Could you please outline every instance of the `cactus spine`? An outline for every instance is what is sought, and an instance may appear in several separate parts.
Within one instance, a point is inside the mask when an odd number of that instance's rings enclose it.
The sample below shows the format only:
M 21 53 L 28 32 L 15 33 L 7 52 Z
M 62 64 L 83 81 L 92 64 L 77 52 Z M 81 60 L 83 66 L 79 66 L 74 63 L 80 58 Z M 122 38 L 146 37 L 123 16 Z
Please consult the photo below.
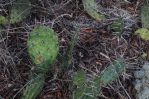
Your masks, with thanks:
M 35 75 L 36 73 L 36 76 L 31 77 L 31 80 L 29 84 L 28 84 L 23 92 L 23 95 L 21 99 L 35 99 L 42 89 L 43 87 L 46 73 L 53 67 L 49 66 L 52 65 L 55 60 L 59 50 L 58 42 L 58 38 L 55 32 L 51 29 L 45 26 L 38 26 L 34 28 L 32 32 L 31 32 L 27 42 L 28 48 L 28 52 L 35 66 L 35 69 L 33 73 Z

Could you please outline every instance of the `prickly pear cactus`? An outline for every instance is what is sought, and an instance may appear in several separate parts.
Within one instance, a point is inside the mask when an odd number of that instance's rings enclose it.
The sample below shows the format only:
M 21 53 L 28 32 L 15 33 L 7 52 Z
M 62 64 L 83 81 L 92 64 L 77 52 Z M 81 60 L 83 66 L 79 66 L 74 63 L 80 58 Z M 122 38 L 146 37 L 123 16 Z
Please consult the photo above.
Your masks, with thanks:
M 58 53 L 59 48 L 58 43 L 58 38 L 56 34 L 52 29 L 45 26 L 38 26 L 33 29 L 33 30 L 30 34 L 27 42 L 28 50 L 28 52 L 35 66 L 35 71 L 33 71 L 33 74 L 37 74 L 32 76 L 30 81 L 27 85 L 24 91 L 23 90 L 23 95 L 21 99 L 35 99 L 42 89 L 44 85 L 45 76 L 46 72 L 50 69 L 50 66 L 54 61 L 55 60 Z
M 93 18 L 99 21 L 105 19 L 104 15 L 103 15 L 100 13 L 98 7 L 99 9 L 99 5 L 96 5 L 98 4 L 94 1 L 96 0 L 82 0 L 85 11 Z
M 74 77 L 73 81 L 74 85 L 76 85 L 77 86 L 75 90 L 73 92 L 73 99 L 96 99 L 99 94 L 101 87 L 104 86 L 104 87 L 108 84 L 109 84 L 113 81 L 115 80 L 121 75 L 125 68 L 125 64 L 123 60 L 121 59 L 117 59 L 119 60 L 116 60 L 109 66 L 107 68 L 101 75 L 97 76 L 96 75 L 92 81 L 88 81 L 88 82 L 84 79 L 86 79 L 85 74 L 86 73 L 82 71 L 78 71 Z
M 24 89 L 23 94 L 21 98 L 22 99 L 35 99 L 42 89 L 44 85 L 44 81 L 45 79 L 44 74 L 40 74 L 38 75 L 34 75 L 34 76 L 27 85 L 28 86 Z
M 38 72 L 42 72 L 44 73 L 48 71 L 50 67 L 49 65 L 51 65 L 54 61 L 55 60 L 58 53 L 59 47 L 58 42 L 58 38 L 56 34 L 52 29 L 45 26 L 38 26 L 33 29 L 33 30 L 30 34 L 29 38 L 28 39 L 27 46 L 28 44 L 28 52 L 34 64 L 36 65 L 35 70 Z

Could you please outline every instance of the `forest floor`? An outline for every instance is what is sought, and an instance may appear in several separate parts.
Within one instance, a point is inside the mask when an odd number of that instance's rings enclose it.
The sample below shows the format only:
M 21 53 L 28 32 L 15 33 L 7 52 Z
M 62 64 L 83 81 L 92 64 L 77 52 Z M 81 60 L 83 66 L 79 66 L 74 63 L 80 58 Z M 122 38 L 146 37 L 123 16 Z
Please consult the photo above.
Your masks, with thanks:
M 109 17 L 102 21 L 97 21 L 92 18 L 84 11 L 83 6 L 81 0 L 38 0 L 33 7 L 29 16 L 21 22 L 14 24 L 8 24 L 2 27 L 0 38 L 0 99 L 20 99 L 21 92 L 28 80 L 29 74 L 32 68 L 30 67 L 33 65 L 28 55 L 27 48 L 27 39 L 29 34 L 34 27 L 38 25 L 43 25 L 48 26 L 53 28 L 58 35 L 60 44 L 60 49 L 59 56 L 64 57 L 71 41 L 71 38 L 78 32 L 78 37 L 75 45 L 72 52 L 73 56 L 71 60 L 71 67 L 68 72 L 59 73 L 59 68 L 61 65 L 61 58 L 58 57 L 56 63 L 54 64 L 55 68 L 53 72 L 48 74 L 44 87 L 37 99 L 71 99 L 71 95 L 72 93 L 69 87 L 69 83 L 73 82 L 69 79 L 74 72 L 80 69 L 84 70 L 88 75 L 92 75 L 95 73 L 100 73 L 114 60 L 122 57 L 125 61 L 126 65 L 124 73 L 115 81 L 107 86 L 102 88 L 101 91 L 103 99 L 135 99 L 135 95 L 136 91 L 133 84 L 134 78 L 133 72 L 140 69 L 145 61 L 149 60 L 149 42 L 143 40 L 138 36 L 134 35 L 135 30 L 141 27 L 140 16 L 140 8 L 143 4 L 143 0 L 127 0 L 129 1 L 121 0 L 99 0 L 102 7 L 104 8 L 103 13 Z M 125 21 L 125 28 L 122 34 L 118 37 L 109 27 L 112 21 L 115 16 L 123 18 Z M 6 16 L 9 14 L 9 10 L 13 1 L 11 0 L 0 0 L 0 14 Z M 144 53 L 147 53 L 147 57 L 143 57 Z M 88 27 L 84 27 L 84 24 L 88 25 Z M 55 74 L 58 77 L 54 78 Z

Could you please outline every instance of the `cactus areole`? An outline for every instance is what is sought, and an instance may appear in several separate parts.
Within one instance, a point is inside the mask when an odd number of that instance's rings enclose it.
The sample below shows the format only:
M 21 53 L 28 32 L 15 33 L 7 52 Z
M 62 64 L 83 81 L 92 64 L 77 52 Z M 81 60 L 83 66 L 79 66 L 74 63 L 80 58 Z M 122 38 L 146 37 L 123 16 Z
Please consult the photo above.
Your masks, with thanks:
M 30 34 L 28 40 L 27 44 L 28 46 L 28 52 L 30 56 L 30 57 L 33 62 L 35 66 L 35 71 L 37 72 L 46 73 L 50 68 L 50 66 L 54 61 L 55 60 L 58 53 L 59 48 L 58 43 L 58 37 L 55 32 L 51 28 L 44 26 L 38 26 L 34 28 Z

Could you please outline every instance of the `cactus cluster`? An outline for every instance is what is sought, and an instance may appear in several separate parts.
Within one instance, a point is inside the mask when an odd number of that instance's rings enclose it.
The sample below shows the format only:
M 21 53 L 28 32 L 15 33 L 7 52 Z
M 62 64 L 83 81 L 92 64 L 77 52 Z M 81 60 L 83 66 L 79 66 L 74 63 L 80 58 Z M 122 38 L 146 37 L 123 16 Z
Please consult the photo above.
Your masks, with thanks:
M 103 86 L 104 85 L 105 86 L 118 78 L 121 73 L 122 75 L 122 71 L 123 72 L 125 68 L 125 64 L 123 60 L 124 59 L 118 59 L 114 61 L 111 65 L 107 67 L 105 71 L 101 74 L 100 79 L 100 84 L 101 82 Z
M 110 66 L 108 66 L 102 74 L 98 76 L 95 76 L 92 81 L 86 81 L 86 79 L 85 72 L 81 70 L 82 71 L 79 71 L 74 75 L 73 82 L 76 87 L 73 92 L 73 99 L 96 99 L 96 98 L 99 94 L 101 87 L 111 83 L 111 82 L 115 80 L 121 75 L 125 68 L 125 64 L 123 60 L 121 59 L 117 59 L 119 60 L 115 60 Z
M 52 64 L 55 60 L 59 50 L 58 42 L 58 38 L 56 34 L 52 29 L 45 26 L 38 26 L 34 28 L 30 34 L 27 42 L 28 50 L 29 56 L 30 54 L 31 59 L 35 66 L 35 70 L 33 72 L 33 76 L 32 76 L 30 81 L 24 90 L 23 93 L 22 99 L 35 99 L 42 89 L 43 87 L 46 73 L 52 68 L 51 66 Z

